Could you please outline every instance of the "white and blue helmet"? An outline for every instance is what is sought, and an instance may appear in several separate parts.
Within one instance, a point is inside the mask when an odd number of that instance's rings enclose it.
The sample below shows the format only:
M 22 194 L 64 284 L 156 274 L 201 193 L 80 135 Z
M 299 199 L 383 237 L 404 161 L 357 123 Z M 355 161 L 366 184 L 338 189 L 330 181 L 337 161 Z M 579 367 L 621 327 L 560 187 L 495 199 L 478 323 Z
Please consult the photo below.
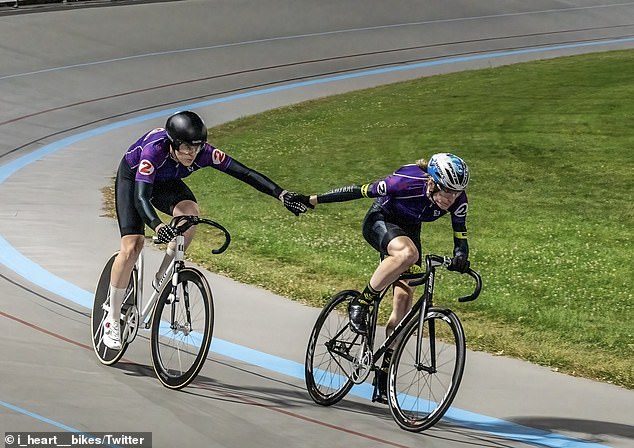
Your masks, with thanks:
M 466 163 L 458 156 L 448 153 L 436 153 L 429 159 L 427 171 L 437 185 L 443 190 L 462 191 L 466 189 L 469 181 L 469 169 Z

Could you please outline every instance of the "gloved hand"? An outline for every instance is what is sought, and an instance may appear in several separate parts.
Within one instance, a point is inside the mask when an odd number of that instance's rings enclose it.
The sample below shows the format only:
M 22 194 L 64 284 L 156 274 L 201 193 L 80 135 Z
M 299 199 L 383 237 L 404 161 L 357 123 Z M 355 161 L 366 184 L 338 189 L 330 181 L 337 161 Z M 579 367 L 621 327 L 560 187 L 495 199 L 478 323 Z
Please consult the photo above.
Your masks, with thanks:
M 297 193 L 296 195 L 296 199 L 301 203 L 307 207 L 307 208 L 314 209 L 315 207 L 310 201 L 310 196 L 308 196 L 301 194 Z
M 159 243 L 167 244 L 171 242 L 176 236 L 176 230 L 172 227 L 168 225 L 162 224 L 157 227 L 156 233 L 157 235 L 157 239 Z
M 453 258 L 449 267 L 448 266 L 448 270 L 463 273 L 467 272 L 469 270 L 470 262 L 464 254 L 456 254 Z
M 279 198 L 287 209 L 293 213 L 297 216 L 307 211 L 308 207 L 305 202 L 308 202 L 306 196 L 284 190 L 280 195 Z

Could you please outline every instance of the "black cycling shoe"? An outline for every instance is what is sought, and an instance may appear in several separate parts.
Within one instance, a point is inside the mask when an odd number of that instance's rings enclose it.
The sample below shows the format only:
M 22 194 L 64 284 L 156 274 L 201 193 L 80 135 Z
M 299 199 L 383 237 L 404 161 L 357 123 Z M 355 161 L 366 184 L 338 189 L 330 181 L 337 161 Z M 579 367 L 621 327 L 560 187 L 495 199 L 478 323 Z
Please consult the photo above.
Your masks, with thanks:
M 352 300 L 349 305 L 348 310 L 350 322 L 350 327 L 354 332 L 362 335 L 366 335 L 368 331 L 368 322 L 369 305 L 363 304 L 356 300 Z
M 376 371 L 375 376 L 373 381 L 374 391 L 372 401 L 377 402 L 383 404 L 388 404 L 387 387 L 387 383 L 388 377 L 387 372 L 380 369 Z

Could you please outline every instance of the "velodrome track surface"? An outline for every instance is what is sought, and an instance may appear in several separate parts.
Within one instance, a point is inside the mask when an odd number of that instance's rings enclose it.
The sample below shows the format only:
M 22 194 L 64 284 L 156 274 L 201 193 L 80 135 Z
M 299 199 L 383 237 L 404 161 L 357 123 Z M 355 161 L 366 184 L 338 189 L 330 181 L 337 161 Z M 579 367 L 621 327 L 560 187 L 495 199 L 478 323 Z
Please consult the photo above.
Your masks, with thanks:
M 146 129 L 162 126 L 169 113 L 188 106 L 202 113 L 209 125 L 302 100 L 425 75 L 577 53 L 634 47 L 634 2 L 584 1 L 333 1 L 184 1 L 170 2 L 105 2 L 14 10 L 0 8 L 0 234 L 0 360 L 0 431 L 151 431 L 154 447 L 391 446 L 457 447 L 461 446 L 634 447 L 634 391 L 555 373 L 517 360 L 470 352 L 462 387 L 445 421 L 421 435 L 398 430 L 386 408 L 369 402 L 369 386 L 357 388 L 336 407 L 324 408 L 314 405 L 303 388 L 302 363 L 308 335 L 318 311 L 209 273 L 216 300 L 216 323 L 210 356 L 197 380 L 181 392 L 166 390 L 154 378 L 146 335 L 140 334 L 123 361 L 111 369 L 98 363 L 91 347 L 89 317 L 92 291 L 104 261 L 119 246 L 116 222 L 102 216 L 100 189 L 109 184 L 124 149 Z M 145 258 L 153 268 L 161 254 L 149 247 Z M 263 196 L 262 206 L 281 206 Z M 241 161 L 258 169 L 257 158 Z

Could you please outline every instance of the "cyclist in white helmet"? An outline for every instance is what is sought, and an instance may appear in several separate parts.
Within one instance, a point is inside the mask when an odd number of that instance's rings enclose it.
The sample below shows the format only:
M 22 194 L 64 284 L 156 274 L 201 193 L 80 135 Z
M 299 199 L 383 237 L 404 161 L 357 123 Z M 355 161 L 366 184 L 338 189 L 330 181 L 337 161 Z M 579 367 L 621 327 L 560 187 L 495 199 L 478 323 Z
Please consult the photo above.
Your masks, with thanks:
M 349 311 L 352 330 L 360 334 L 367 334 L 369 308 L 378 305 L 379 293 L 391 285 L 393 289 L 393 303 L 392 312 L 385 329 L 388 336 L 411 307 L 414 289 L 404 281 L 399 281 L 398 277 L 412 266 L 421 264 L 421 223 L 434 221 L 450 213 L 454 236 L 453 260 L 449 269 L 462 272 L 469 269 L 466 221 L 468 202 L 465 190 L 469 181 L 469 168 L 461 158 L 449 153 L 437 153 L 428 160 L 420 160 L 415 163 L 403 166 L 387 177 L 367 184 L 341 187 L 319 195 L 311 195 L 307 202 L 304 196 L 300 198 L 308 208 L 322 203 L 339 202 L 362 198 L 376 198 L 364 219 L 363 232 L 365 240 L 381 254 L 381 261 L 362 293 L 350 302 Z M 387 370 L 392 353 L 389 349 L 384 356 L 382 366 L 374 380 L 378 382 L 379 396 L 376 401 L 387 402 Z

